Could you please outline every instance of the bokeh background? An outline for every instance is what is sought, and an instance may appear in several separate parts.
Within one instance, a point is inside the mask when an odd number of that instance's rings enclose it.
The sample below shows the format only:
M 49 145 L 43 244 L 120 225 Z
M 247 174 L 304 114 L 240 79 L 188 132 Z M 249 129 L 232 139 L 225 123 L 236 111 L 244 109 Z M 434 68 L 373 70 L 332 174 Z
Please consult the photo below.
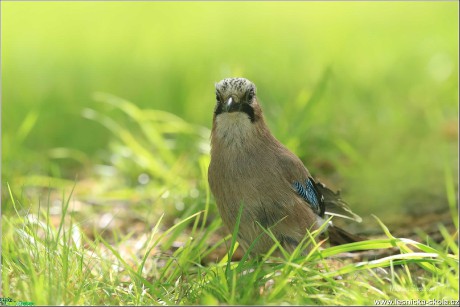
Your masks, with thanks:
M 155 208 L 160 212 L 170 209 L 173 216 L 200 208 L 204 202 L 209 133 L 214 105 L 214 83 L 226 77 L 243 76 L 254 82 L 272 133 L 303 159 L 313 174 L 334 188 L 338 188 L 357 213 L 368 219 L 370 213 L 382 217 L 388 223 L 409 215 L 448 211 L 446 187 L 452 182 L 457 183 L 458 159 L 458 2 L 171 2 L 2 2 L 2 211 L 11 212 L 7 182 L 15 195 L 24 195 L 23 207 L 35 206 L 46 195 L 41 189 L 51 187 L 59 190 L 76 182 L 76 194 L 83 206 L 95 204 L 129 204 L 131 214 L 136 207 L 140 218 Z

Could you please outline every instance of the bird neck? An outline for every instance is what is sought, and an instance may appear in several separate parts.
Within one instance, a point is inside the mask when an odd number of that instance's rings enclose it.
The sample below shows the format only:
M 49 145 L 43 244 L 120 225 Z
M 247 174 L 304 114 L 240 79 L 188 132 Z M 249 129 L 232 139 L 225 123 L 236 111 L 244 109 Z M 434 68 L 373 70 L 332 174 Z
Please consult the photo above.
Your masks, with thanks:
M 214 122 L 211 137 L 211 153 L 218 151 L 220 154 L 225 153 L 231 156 L 236 156 L 242 153 L 253 153 L 267 150 L 270 144 L 279 143 L 271 134 L 269 129 L 265 122 L 263 117 L 258 118 L 257 122 L 251 122 L 246 114 L 241 112 L 230 113 L 222 114 L 214 119 Z

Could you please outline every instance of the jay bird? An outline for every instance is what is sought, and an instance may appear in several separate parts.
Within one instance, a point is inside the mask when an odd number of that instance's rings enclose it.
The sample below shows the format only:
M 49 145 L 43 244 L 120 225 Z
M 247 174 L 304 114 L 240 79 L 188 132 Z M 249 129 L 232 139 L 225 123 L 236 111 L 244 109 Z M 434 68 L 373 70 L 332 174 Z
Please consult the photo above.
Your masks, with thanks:
M 305 236 L 307 232 L 316 230 L 326 222 L 328 215 L 344 217 L 360 222 L 361 218 L 352 212 L 348 206 L 340 197 L 339 192 L 335 193 L 318 181 L 314 179 L 298 157 L 290 151 L 273 136 L 265 122 L 261 107 L 256 96 L 256 87 L 252 82 L 244 78 L 228 78 L 216 83 L 216 103 L 214 111 L 211 138 L 211 159 L 208 171 L 208 180 L 220 214 L 225 225 L 232 231 L 235 227 L 240 206 L 243 206 L 237 238 L 244 251 L 248 251 L 251 245 L 250 255 L 259 255 L 267 253 L 275 242 L 264 232 L 261 226 L 271 231 L 284 249 L 291 253 Z M 358 236 L 351 234 L 329 223 L 328 228 L 329 239 L 331 242 L 334 235 L 338 244 L 363 240 Z

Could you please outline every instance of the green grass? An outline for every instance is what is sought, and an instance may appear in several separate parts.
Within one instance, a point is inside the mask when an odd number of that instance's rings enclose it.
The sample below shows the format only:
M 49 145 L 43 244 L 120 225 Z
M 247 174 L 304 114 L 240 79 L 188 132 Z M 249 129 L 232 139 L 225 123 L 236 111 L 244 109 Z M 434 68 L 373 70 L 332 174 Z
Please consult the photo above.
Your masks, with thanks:
M 213 3 L 111 2 L 2 2 L 2 296 L 38 304 L 302 304 L 374 304 L 374 299 L 458 299 L 458 127 L 458 2 L 322 2 L 217 2 Z M 311 173 L 335 189 L 341 188 L 343 197 L 365 222 L 346 226 L 353 231 L 382 234 L 362 243 L 336 247 L 323 244 L 307 256 L 287 255 L 282 259 L 269 256 L 258 262 L 241 255 L 234 238 L 223 227 L 207 182 L 209 139 L 214 98 L 214 83 L 228 76 L 245 76 L 256 83 L 263 110 L 273 134 L 304 160 Z M 442 236 L 437 241 L 419 225 L 406 225 L 432 216 L 427 225 Z M 368 250 L 363 258 L 352 258 L 349 252 Z M 411 234 L 410 238 L 394 235 L 401 232 L 400 224 Z M 450 218 L 442 221 L 437 215 L 449 212 Z
M 123 234 L 117 231 L 109 236 L 96 232 L 93 240 L 83 233 L 84 224 L 76 222 L 71 210 L 73 194 L 63 195 L 60 219 L 54 226 L 50 220 L 50 203 L 46 204 L 37 211 L 30 211 L 25 214 L 19 211 L 21 204 L 9 189 L 13 206 L 17 213 L 11 216 L 3 216 L 2 277 L 4 285 L 2 296 L 43 305 L 49 304 L 122 305 L 148 305 L 267 304 L 374 305 L 376 300 L 433 300 L 458 299 L 458 245 L 454 237 L 443 229 L 444 240 L 441 244 L 432 246 L 407 239 L 394 237 L 382 223 L 387 238 L 369 240 L 335 247 L 315 248 L 306 256 L 300 256 L 300 248 L 284 258 L 274 258 L 269 255 L 258 261 L 244 258 L 238 262 L 230 262 L 235 243 L 235 234 L 230 240 L 229 256 L 203 266 L 202 261 L 209 252 L 209 237 L 221 226 L 218 218 L 204 228 L 203 210 L 182 219 L 173 226 L 162 231 L 163 219 L 159 218 L 142 239 L 133 239 L 132 234 Z M 351 251 L 368 250 L 380 251 L 389 248 L 395 248 L 399 251 L 394 255 L 368 261 L 350 262 L 337 257 Z M 182 236 L 186 225 L 187 238 L 179 248 L 171 250 L 171 241 Z M 224 244 L 222 240 L 211 248 Z

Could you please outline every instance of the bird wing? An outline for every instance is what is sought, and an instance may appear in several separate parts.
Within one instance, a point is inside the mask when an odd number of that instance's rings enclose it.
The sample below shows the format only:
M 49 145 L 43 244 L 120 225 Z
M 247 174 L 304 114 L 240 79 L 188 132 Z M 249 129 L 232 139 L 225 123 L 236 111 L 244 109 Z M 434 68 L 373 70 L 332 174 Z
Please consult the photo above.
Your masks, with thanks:
M 298 181 L 294 181 L 293 185 L 297 193 L 308 203 L 315 213 L 321 217 L 324 216 L 325 211 L 325 207 L 324 196 L 320 192 L 316 186 L 312 178 L 310 176 L 304 184 Z
M 315 181 L 312 177 L 308 177 L 304 183 L 297 181 L 293 183 L 294 188 L 299 196 L 300 196 L 308 203 L 315 213 L 322 217 L 325 215 L 336 216 L 361 222 L 362 218 L 354 213 L 350 208 L 347 203 L 340 198 L 340 193 L 339 191 L 335 193 L 319 181 Z
M 283 177 L 291 184 L 298 195 L 307 202 L 307 203 L 316 214 L 321 217 L 325 215 L 336 216 L 353 220 L 360 222 L 362 221 L 361 217 L 352 212 L 347 203 L 340 198 L 340 192 L 335 193 L 328 188 L 323 183 L 314 180 L 299 158 L 282 145 L 280 144 L 278 159 L 280 167 L 282 170 Z

